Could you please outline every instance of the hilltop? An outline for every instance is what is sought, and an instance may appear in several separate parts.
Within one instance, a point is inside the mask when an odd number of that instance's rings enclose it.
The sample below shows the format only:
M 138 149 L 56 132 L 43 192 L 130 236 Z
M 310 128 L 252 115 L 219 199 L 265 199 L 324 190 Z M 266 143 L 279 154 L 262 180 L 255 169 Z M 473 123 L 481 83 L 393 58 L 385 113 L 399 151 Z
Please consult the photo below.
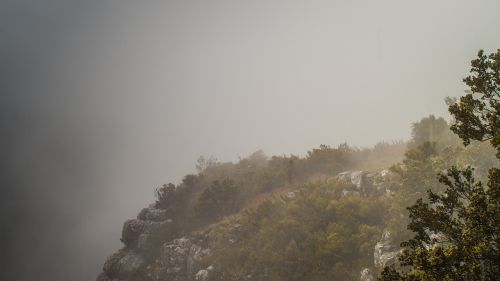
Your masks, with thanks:
M 494 150 L 485 143 L 474 143 L 466 148 L 449 129 L 449 124 L 442 118 L 430 116 L 412 124 L 412 139 L 407 142 L 379 143 L 372 148 L 361 149 L 342 144 L 334 148 L 324 145 L 309 151 L 305 157 L 289 156 L 266 156 L 261 150 L 235 163 L 220 163 L 216 159 L 200 157 L 197 163 L 198 174 L 187 174 L 179 184 L 167 183 L 156 190 L 157 201 L 140 211 L 136 219 L 130 219 L 124 223 L 121 240 L 125 246 L 110 256 L 104 265 L 97 281 L 126 280 L 134 281 L 171 280 L 179 281 L 244 280 L 254 281 L 271 280 L 374 280 L 386 265 L 397 263 L 400 242 L 410 237 L 406 207 L 425 195 L 426 189 L 441 190 L 435 175 L 451 165 L 474 165 L 478 178 L 485 178 L 488 167 L 495 163 Z

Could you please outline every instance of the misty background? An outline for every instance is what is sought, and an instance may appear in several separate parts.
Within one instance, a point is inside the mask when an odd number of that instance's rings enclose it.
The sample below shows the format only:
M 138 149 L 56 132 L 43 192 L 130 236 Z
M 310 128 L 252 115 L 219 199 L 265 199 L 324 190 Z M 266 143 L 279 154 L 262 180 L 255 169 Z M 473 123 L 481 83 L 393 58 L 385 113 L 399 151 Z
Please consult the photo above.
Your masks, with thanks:
M 0 280 L 94 280 L 106 257 L 121 246 L 119 239 L 123 220 L 135 216 L 140 209 L 153 201 L 153 188 L 168 182 L 178 182 L 185 174 L 194 172 L 196 159 L 201 155 L 216 157 L 220 161 L 233 161 L 262 148 L 268 155 L 301 154 L 321 144 L 335 145 L 346 142 L 353 146 L 366 147 L 381 141 L 404 140 L 409 138 L 411 123 L 430 113 L 448 117 L 443 100 L 447 96 L 460 96 L 465 88 L 461 81 L 478 49 L 493 50 L 500 47 L 498 11 L 499 1 L 174 1 L 57 1 L 1 0 L 0 5 L 0 93 L 1 170 L 0 233 L 2 265 Z

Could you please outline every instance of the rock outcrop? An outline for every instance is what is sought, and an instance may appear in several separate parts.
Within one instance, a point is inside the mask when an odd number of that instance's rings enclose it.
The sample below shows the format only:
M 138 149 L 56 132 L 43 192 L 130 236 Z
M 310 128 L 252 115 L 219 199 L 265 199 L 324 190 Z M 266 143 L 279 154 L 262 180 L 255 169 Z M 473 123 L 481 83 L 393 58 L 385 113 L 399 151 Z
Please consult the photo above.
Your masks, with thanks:
M 166 210 L 156 208 L 154 204 L 141 210 L 136 219 L 127 220 L 123 226 L 121 241 L 124 243 L 124 247 L 109 257 L 103 267 L 103 272 L 98 276 L 97 281 L 205 281 L 213 267 L 202 268 L 200 261 L 210 252 L 207 248 L 193 242 L 193 238 L 187 237 L 175 238 L 165 242 L 165 237 L 171 237 L 175 231 L 173 221 L 169 218 Z M 158 253 L 153 255 L 150 253 Z
M 360 281 L 372 281 L 376 280 L 374 277 L 374 272 L 377 273 L 381 272 L 385 266 L 389 266 L 393 264 L 397 263 L 400 252 L 399 246 L 395 243 L 391 237 L 391 233 L 387 230 L 385 230 L 380 241 L 375 244 L 374 251 L 374 262 L 373 266 L 365 268 L 361 271 L 360 276 Z
M 374 251 L 374 265 L 363 269 L 360 274 L 360 281 L 372 281 L 376 280 L 374 277 L 374 272 L 377 273 L 381 272 L 385 266 L 389 266 L 393 264 L 397 263 L 400 252 L 400 248 L 393 240 L 389 231 L 385 230 L 380 241 L 375 244 Z
M 387 170 L 383 170 L 379 172 L 353 171 L 348 171 L 340 173 L 335 177 L 338 180 L 349 183 L 353 186 L 350 188 L 345 188 L 342 192 L 342 196 L 353 195 L 360 195 L 366 197 L 378 195 L 386 195 L 390 194 L 390 191 L 384 183 L 387 177 L 391 176 L 391 173 Z
M 200 246 L 193 243 L 190 239 L 183 237 L 164 244 L 161 249 L 160 256 L 157 260 L 153 275 L 153 280 L 162 281 L 176 281 L 199 280 L 204 280 L 208 277 L 209 269 L 201 269 L 200 262 L 203 257 L 209 253 L 209 249 L 204 249 Z
M 376 268 L 382 269 L 386 266 L 394 264 L 397 260 L 399 252 L 399 247 L 395 245 L 394 241 L 391 238 L 391 234 L 389 231 L 385 231 L 381 240 L 375 245 L 374 254 L 374 264 Z
M 141 211 L 136 219 L 127 220 L 123 225 L 121 241 L 126 245 L 107 259 L 103 267 L 103 271 L 96 280 L 101 281 L 118 281 L 133 280 L 135 281 L 144 280 L 146 269 L 149 262 L 149 251 L 155 246 L 158 236 L 163 233 L 167 233 L 172 224 L 172 220 L 168 219 L 164 210 L 157 209 L 153 204 Z
M 373 275 L 370 269 L 368 268 L 364 268 L 361 272 L 360 277 L 360 281 L 374 281 L 376 280 Z
M 367 196 L 380 195 L 389 197 L 392 193 L 390 189 L 385 184 L 388 178 L 394 176 L 389 170 L 383 170 L 382 171 L 373 173 L 359 171 L 349 172 L 345 172 L 338 175 L 337 178 L 351 183 L 356 188 L 352 189 L 343 189 L 343 196 L 354 194 L 362 196 Z M 360 275 L 360 281 L 372 281 L 376 280 L 375 276 L 385 267 L 396 263 L 399 257 L 400 249 L 397 243 L 392 238 L 391 234 L 388 230 L 384 230 L 381 238 L 374 247 L 373 258 L 374 256 L 374 264 L 361 270 Z

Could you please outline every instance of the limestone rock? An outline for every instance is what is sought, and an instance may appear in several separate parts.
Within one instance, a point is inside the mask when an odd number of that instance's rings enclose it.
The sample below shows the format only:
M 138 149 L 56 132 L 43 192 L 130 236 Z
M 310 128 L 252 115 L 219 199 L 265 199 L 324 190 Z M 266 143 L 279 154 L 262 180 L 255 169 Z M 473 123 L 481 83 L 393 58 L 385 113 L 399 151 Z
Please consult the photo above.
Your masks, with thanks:
M 117 279 L 125 279 L 138 273 L 145 263 L 144 258 L 140 254 L 133 251 L 127 251 L 122 249 L 114 254 L 108 258 L 103 267 L 104 274 L 102 274 L 98 277 L 102 280 L 106 280 L 107 277 L 110 280 L 115 280 L 110 278 L 111 277 Z
M 168 219 L 168 215 L 167 210 L 156 208 L 155 209 L 154 205 L 151 205 L 147 208 L 143 208 L 139 214 L 138 213 L 137 219 L 151 221 L 156 222 L 165 221 Z
M 368 268 L 364 268 L 361 272 L 360 277 L 360 281 L 375 281 L 375 279 L 370 269 Z
M 389 231 L 385 231 L 381 240 L 375 245 L 374 254 L 374 263 L 376 267 L 381 269 L 388 265 L 394 264 L 397 260 L 399 252 L 399 248 L 395 245 L 391 238 L 391 235 Z
M 168 219 L 166 210 L 158 209 L 153 204 L 145 208 L 138 214 L 137 219 L 131 219 L 126 221 L 123 226 L 121 240 L 126 246 L 112 255 L 108 258 L 103 267 L 103 272 L 98 276 L 97 281 L 131 281 L 142 280 L 144 274 L 144 270 L 149 266 L 150 262 L 145 260 L 150 259 L 149 255 L 153 247 L 158 247 L 159 242 L 158 238 L 168 233 L 169 229 L 168 225 L 172 223 L 172 220 Z
M 131 247 L 137 247 L 138 241 L 141 234 L 147 234 L 142 236 L 142 243 L 143 245 L 148 236 L 158 231 L 163 227 L 172 222 L 168 220 L 160 222 L 156 222 L 137 219 L 130 219 L 125 222 L 122 231 L 122 241 L 126 246 Z
M 197 273 L 199 273 L 201 269 L 199 263 L 203 256 L 209 252 L 205 250 L 200 246 L 192 243 L 190 239 L 183 237 L 172 241 L 163 245 L 160 254 L 159 262 L 160 266 L 160 270 L 156 276 L 156 280 L 161 281 L 182 281 L 191 280 L 196 277 Z
M 210 272 L 213 268 L 213 266 L 210 266 L 205 269 L 199 270 L 196 274 L 194 280 L 197 281 L 206 281 L 208 278 Z
M 340 173 L 335 178 L 346 183 L 352 184 L 352 187 L 348 187 L 342 190 L 342 196 L 352 195 L 368 197 L 371 196 L 378 196 L 382 195 L 390 197 L 391 192 L 387 185 L 388 180 L 392 180 L 395 176 L 391 171 L 387 170 L 382 170 L 378 172 L 356 171 L 348 171 Z

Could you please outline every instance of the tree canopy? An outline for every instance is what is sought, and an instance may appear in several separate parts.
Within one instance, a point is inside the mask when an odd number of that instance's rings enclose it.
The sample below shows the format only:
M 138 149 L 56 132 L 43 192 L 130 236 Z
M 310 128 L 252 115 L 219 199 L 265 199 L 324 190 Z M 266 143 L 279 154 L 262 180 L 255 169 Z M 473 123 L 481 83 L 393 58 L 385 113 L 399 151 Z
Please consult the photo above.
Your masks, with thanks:
M 494 166 L 490 168 L 486 185 L 474 178 L 474 170 L 470 167 L 461 168 L 453 167 L 438 176 L 439 181 L 444 187 L 443 192 L 428 191 L 427 200 L 420 199 L 412 206 L 408 208 L 410 220 L 408 228 L 416 234 L 412 239 L 402 243 L 403 251 L 400 257 L 400 267 L 386 267 L 379 280 L 391 281 L 400 280 L 497 280 L 500 275 L 500 170 Z M 457 102 L 449 106 L 449 111 L 455 119 L 450 129 L 463 140 L 464 145 L 469 145 L 473 141 L 489 141 L 496 150 L 498 159 L 500 159 L 500 51 L 486 56 L 482 50 L 478 54 L 478 58 L 471 62 L 471 75 L 465 78 L 464 82 L 470 87 L 470 91 Z

